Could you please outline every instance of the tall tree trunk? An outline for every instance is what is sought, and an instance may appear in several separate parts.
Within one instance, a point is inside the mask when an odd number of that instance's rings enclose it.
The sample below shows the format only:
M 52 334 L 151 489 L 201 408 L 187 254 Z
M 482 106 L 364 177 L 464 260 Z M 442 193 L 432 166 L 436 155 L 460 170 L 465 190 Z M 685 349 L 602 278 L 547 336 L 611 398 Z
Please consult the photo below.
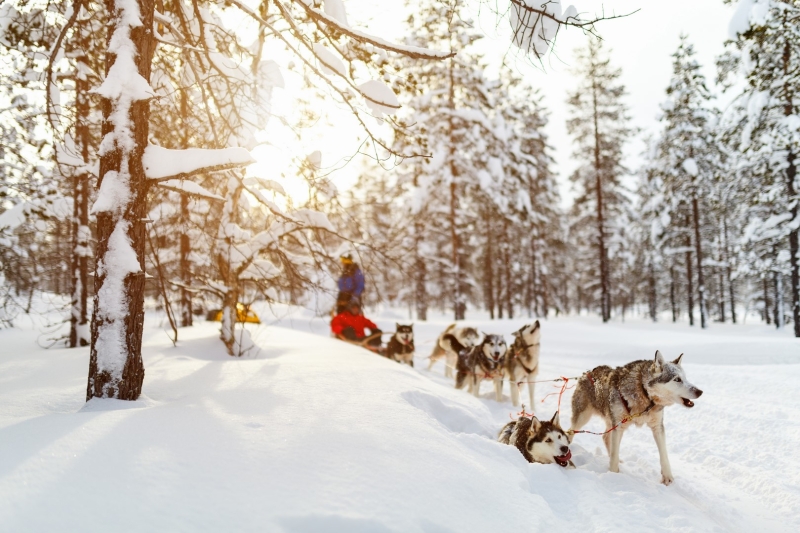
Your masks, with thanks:
M 234 270 L 231 260 L 234 250 L 233 236 L 225 235 L 222 239 L 224 244 L 217 251 L 218 270 L 225 289 L 222 299 L 222 317 L 220 333 L 220 338 L 225 345 L 230 356 L 242 356 L 241 349 L 237 349 L 235 333 L 235 327 L 238 315 L 237 306 L 240 300 L 241 287 L 239 281 L 239 273 Z M 243 188 L 239 181 L 231 177 L 228 181 L 228 188 L 227 199 L 221 217 L 220 233 L 230 224 L 238 224 L 239 220 L 238 213 L 238 207 Z
M 484 258 L 484 287 L 485 303 L 490 315 L 490 320 L 495 318 L 494 278 L 493 263 L 494 258 L 493 243 L 494 239 L 491 221 L 491 216 L 488 212 L 483 214 L 486 227 L 486 231 L 485 235 L 486 241 L 486 248 Z
M 687 272 L 687 298 L 688 314 L 690 326 L 694 326 L 694 311 L 693 288 L 692 256 L 691 251 L 686 251 L 685 255 Z
M 88 269 L 90 253 L 90 240 L 89 215 L 90 177 L 87 171 L 73 177 L 73 206 L 71 262 L 70 267 L 71 303 L 69 347 L 89 346 L 91 339 L 88 317 Z M 89 148 L 91 141 L 89 126 L 90 110 L 89 93 L 90 87 L 85 73 L 89 71 L 87 56 L 83 54 L 76 58 L 77 65 L 76 74 L 76 117 L 75 136 L 84 164 L 89 165 Z M 89 48 L 85 44 L 85 29 L 79 27 L 77 31 L 83 50 Z
M 149 128 L 149 99 L 136 100 L 131 97 L 142 83 L 132 75 L 129 80 L 121 79 L 126 62 L 116 65 L 119 58 L 109 50 L 106 60 L 106 83 L 112 73 L 123 87 L 103 84 L 98 91 L 104 97 L 102 130 L 105 150 L 101 152 L 99 198 L 94 207 L 97 218 L 97 262 L 87 400 L 96 397 L 135 400 L 140 396 L 144 374 L 141 349 L 144 316 L 143 305 L 145 277 L 144 266 L 147 182 L 142 164 L 142 157 L 147 144 Z M 114 37 L 119 51 L 129 53 L 125 45 L 129 37 L 134 53 L 132 58 L 139 76 L 149 83 L 154 46 L 153 32 L 154 0 L 139 0 L 128 2 L 105 0 L 108 13 L 116 13 L 109 31 L 109 41 Z M 109 194 L 121 190 L 126 194 Z
M 796 224 L 789 232 L 789 245 L 791 272 L 790 287 L 792 298 L 792 317 L 795 337 L 800 337 L 800 260 L 797 255 L 800 250 L 800 236 Z M 786 179 L 787 191 L 787 198 L 791 206 L 790 212 L 792 221 L 796 221 L 798 217 L 798 203 L 796 183 L 797 169 L 795 161 L 796 155 L 793 150 L 789 149 L 787 157 Z M 784 110 L 784 115 L 788 117 L 795 115 L 793 92 L 793 86 L 787 81 L 784 88 L 784 97 L 785 101 Z M 784 44 L 783 57 L 783 66 L 784 76 L 788 80 L 790 76 L 792 46 L 788 38 Z M 787 25 L 788 9 L 784 14 L 784 25 Z M 795 28 L 790 28 L 795 32 Z
M 597 93 L 598 89 L 596 79 L 592 83 L 593 99 L 594 142 L 594 159 L 595 183 L 597 207 L 598 249 L 599 254 L 601 285 L 601 313 L 603 322 L 607 322 L 610 318 L 610 295 L 608 262 L 604 228 L 604 213 L 601 170 L 600 141 L 598 118 L 599 112 L 597 98 Z
M 672 314 L 672 321 L 673 323 L 677 322 L 677 314 L 676 291 L 675 272 L 674 263 L 670 268 L 670 302 Z
M 414 239 L 413 243 L 414 249 L 414 269 L 413 273 L 414 283 L 414 298 L 417 320 L 423 321 L 427 321 L 428 300 L 426 286 L 427 272 L 425 262 L 420 250 L 422 242 L 423 226 L 421 218 L 421 212 L 414 213 L 412 209 Z M 418 177 L 415 172 L 413 179 L 413 186 L 416 191 L 419 186 Z
M 736 324 L 737 322 L 735 292 L 734 283 L 732 275 L 732 260 L 729 243 L 727 216 L 723 216 L 723 226 L 725 245 L 724 245 L 726 268 L 726 275 L 729 293 L 730 304 L 732 323 Z
M 774 303 L 775 301 L 774 312 L 774 323 L 777 329 L 781 329 L 784 325 L 784 307 L 783 292 L 782 277 L 781 273 L 776 270 L 773 273 L 775 296 Z
M 763 313 L 764 319 L 767 325 L 771 325 L 770 306 L 768 288 L 768 275 L 765 273 L 762 279 L 763 283 L 763 290 L 764 308 Z
M 181 230 L 179 242 L 179 267 L 181 284 L 180 291 L 180 327 L 188 327 L 193 325 L 193 310 L 192 293 L 189 288 L 192 284 L 193 279 L 189 257 L 191 250 L 191 245 L 188 233 L 190 220 L 189 205 L 189 197 L 182 193 L 180 203 L 180 218 Z M 180 107 L 182 119 L 186 120 L 188 116 L 188 97 L 185 91 L 180 91 Z M 189 139 L 188 132 L 182 132 L 181 149 L 189 148 Z
M 724 287 L 724 279 L 723 274 L 721 268 L 718 272 L 718 284 L 719 282 L 718 293 L 720 318 L 722 323 L 726 322 L 725 294 Z
M 651 262 L 649 266 L 649 292 L 648 296 L 649 304 L 649 313 L 651 318 L 653 322 L 657 322 L 657 318 L 658 310 L 657 299 L 656 280 L 653 263 Z
M 701 324 L 701 328 L 707 328 L 707 313 L 704 275 L 702 263 L 702 245 L 699 220 L 699 210 L 696 189 L 692 194 L 692 199 L 693 221 L 695 240 L 695 253 L 697 262 L 698 276 L 698 299 Z
M 460 256 L 460 245 L 457 224 L 457 207 L 458 203 L 457 192 L 457 171 L 455 159 L 455 142 L 452 136 L 454 128 L 451 115 L 449 119 L 451 136 L 449 150 L 451 176 L 450 191 L 450 221 L 453 274 L 453 303 L 455 320 L 463 320 L 465 316 L 465 302 L 463 301 Z M 450 59 L 448 72 L 449 80 L 448 106 L 451 110 L 455 110 L 455 82 L 453 76 L 453 59 Z
M 180 293 L 180 323 L 181 327 L 188 327 L 193 325 L 192 300 L 192 293 L 189 288 L 192 284 L 192 279 L 191 264 L 189 260 L 191 249 L 190 241 L 188 233 L 189 223 L 189 197 L 182 193 L 180 203 L 181 230 L 179 246 L 179 266 L 181 282 Z
M 791 274 L 790 281 L 790 287 L 792 299 L 792 317 L 795 337 L 800 337 L 800 260 L 797 255 L 800 250 L 800 235 L 797 227 L 793 227 L 789 233 L 789 243 Z M 791 220 L 796 221 L 798 218 L 798 205 L 797 190 L 795 186 L 795 182 L 797 171 L 795 160 L 795 155 L 791 150 L 787 159 L 788 165 L 786 172 L 787 182 L 787 193 L 791 203 L 792 207 L 790 211 L 791 215 Z

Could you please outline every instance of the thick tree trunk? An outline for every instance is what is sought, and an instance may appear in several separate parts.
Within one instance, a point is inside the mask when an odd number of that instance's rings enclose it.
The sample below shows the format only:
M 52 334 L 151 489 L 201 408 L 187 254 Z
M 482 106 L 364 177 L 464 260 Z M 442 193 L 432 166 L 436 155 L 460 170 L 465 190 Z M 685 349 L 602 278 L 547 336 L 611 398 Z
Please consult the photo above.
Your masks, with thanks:
M 126 87 L 114 98 L 114 87 L 110 87 L 103 104 L 104 120 L 102 130 L 105 146 L 100 159 L 100 194 L 104 193 L 103 184 L 104 180 L 115 180 L 114 190 L 127 185 L 130 194 L 103 199 L 110 205 L 94 204 L 97 215 L 97 266 L 93 315 L 90 364 L 87 388 L 87 400 L 96 397 L 135 400 L 140 396 L 144 376 L 141 349 L 144 316 L 143 305 L 145 277 L 144 267 L 147 182 L 142 164 L 142 155 L 147 145 L 149 126 L 149 100 L 130 100 L 134 87 Z M 121 2 L 119 11 L 114 0 L 106 0 L 106 11 L 120 15 L 110 18 L 115 26 L 109 27 L 109 41 L 112 35 L 126 37 L 128 30 L 135 53 L 134 61 L 138 74 L 149 82 L 154 46 L 153 31 L 154 0 L 138 0 L 134 3 Z M 133 27 L 125 25 L 133 18 L 132 7 L 138 7 L 141 25 Z M 118 57 L 109 51 L 106 61 L 107 78 Z M 127 16 L 121 16 L 124 9 Z

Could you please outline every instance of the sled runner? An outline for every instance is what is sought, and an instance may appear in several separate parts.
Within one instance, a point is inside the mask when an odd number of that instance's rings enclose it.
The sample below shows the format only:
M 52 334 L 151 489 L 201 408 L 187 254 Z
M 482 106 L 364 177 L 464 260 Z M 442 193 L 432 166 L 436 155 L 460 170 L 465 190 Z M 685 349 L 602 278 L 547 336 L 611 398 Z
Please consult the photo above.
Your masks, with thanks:
M 349 339 L 341 335 L 335 335 L 336 338 L 343 341 L 369 350 L 373 352 L 378 354 L 383 355 L 384 351 L 385 350 L 383 346 L 373 346 L 368 343 L 373 340 L 381 337 L 382 333 L 373 333 L 375 334 L 368 335 L 363 338 L 356 340 Z

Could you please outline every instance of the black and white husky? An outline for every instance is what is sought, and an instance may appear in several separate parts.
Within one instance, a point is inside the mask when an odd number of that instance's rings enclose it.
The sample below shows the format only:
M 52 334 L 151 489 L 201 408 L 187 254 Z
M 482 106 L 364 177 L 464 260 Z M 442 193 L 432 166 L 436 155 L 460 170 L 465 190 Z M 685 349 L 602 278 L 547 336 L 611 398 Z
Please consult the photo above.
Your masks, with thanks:
M 398 362 L 407 364 L 413 367 L 413 358 L 415 350 L 414 344 L 413 325 L 406 325 L 396 324 L 396 331 L 389 341 L 385 352 L 385 356 Z
M 538 374 L 541 330 L 539 320 L 532 324 L 523 326 L 520 330 L 513 333 L 514 341 L 511 346 L 505 362 L 505 375 L 509 381 L 511 401 L 513 405 L 518 406 L 520 389 L 522 385 L 520 382 L 526 382 L 529 395 L 529 405 L 534 405 L 534 381 Z
M 480 343 L 470 348 L 461 345 L 453 335 L 447 333 L 444 340 L 449 343 L 452 349 L 458 353 L 455 387 L 461 389 L 467 382 L 469 392 L 479 398 L 480 383 L 484 380 L 492 380 L 494 384 L 496 400 L 502 402 L 503 367 L 508 345 L 502 335 L 486 334 Z
M 443 358 L 445 359 L 445 369 L 444 373 L 445 377 L 453 377 L 453 372 L 457 364 L 458 354 L 444 338 L 447 334 L 455 337 L 460 345 L 469 349 L 480 341 L 480 333 L 473 327 L 463 327 L 457 328 L 455 323 L 449 326 L 445 331 L 440 334 L 437 340 L 432 353 L 429 358 L 429 363 L 428 370 L 430 370 L 436 362 Z
M 664 359 L 660 351 L 656 351 L 654 360 L 635 361 L 614 369 L 607 366 L 599 366 L 583 375 L 577 383 L 572 400 L 572 412 L 571 431 L 580 430 L 594 414 L 605 420 L 606 429 L 618 427 L 602 436 L 609 455 L 611 472 L 619 472 L 619 448 L 622 435 L 632 422 L 639 426 L 646 424 L 651 429 L 658 448 L 661 466 L 662 483 L 669 485 L 674 480 L 667 453 L 663 415 L 663 408 L 675 404 L 681 404 L 688 408 L 695 406 L 693 400 L 701 396 L 703 391 L 690 384 L 681 365 L 682 353 L 676 360 L 669 362 Z
M 560 425 L 558 412 L 556 412 L 550 421 L 541 421 L 534 417 L 530 418 L 523 416 L 516 421 L 509 422 L 501 430 L 498 437 L 498 441 L 505 444 L 516 446 L 528 462 L 548 464 L 555 463 L 563 467 L 574 467 L 571 458 L 572 454 L 569 448 L 569 439 Z

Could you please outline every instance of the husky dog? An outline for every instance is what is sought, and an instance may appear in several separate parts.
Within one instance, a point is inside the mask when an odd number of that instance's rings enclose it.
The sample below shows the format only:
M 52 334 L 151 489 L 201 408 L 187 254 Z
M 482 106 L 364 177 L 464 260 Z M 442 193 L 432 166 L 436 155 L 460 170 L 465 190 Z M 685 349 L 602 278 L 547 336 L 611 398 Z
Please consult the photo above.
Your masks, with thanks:
M 538 372 L 541 330 L 538 319 L 533 324 L 524 326 L 513 334 L 515 338 L 506 357 L 504 372 L 510 383 L 510 393 L 512 404 L 518 407 L 520 389 L 519 382 L 526 381 L 529 395 L 530 405 L 534 405 L 534 382 Z
M 385 356 L 398 362 L 407 364 L 413 367 L 413 358 L 415 349 L 413 335 L 413 325 L 406 325 L 396 324 L 396 331 L 389 341 L 385 352 Z
M 458 357 L 458 352 L 453 351 L 449 342 L 445 342 L 444 336 L 449 334 L 455 337 L 460 345 L 469 348 L 478 343 L 480 336 L 477 330 L 472 327 L 467 327 L 457 328 L 455 323 L 449 326 L 438 338 L 432 353 L 429 358 L 429 362 L 428 371 L 440 358 L 445 358 L 445 377 L 453 377 L 453 370 L 456 366 Z
M 583 375 L 577 383 L 572 400 L 572 412 L 571 431 L 580 430 L 589 420 L 594 413 L 605 420 L 607 430 L 628 419 L 615 430 L 602 435 L 610 460 L 610 471 L 619 472 L 619 447 L 623 432 L 634 422 L 638 427 L 646 423 L 652 430 L 659 452 L 663 484 L 668 485 L 674 480 L 667 453 L 663 415 L 663 408 L 678 403 L 690 408 L 694 406 L 693 400 L 701 396 L 703 391 L 690 384 L 681 365 L 682 353 L 676 360 L 669 362 L 664 359 L 660 351 L 656 351 L 654 361 L 643 360 L 631 362 L 624 366 L 613 369 L 607 366 L 600 366 Z
M 502 385 L 504 360 L 507 350 L 507 345 L 503 335 L 485 334 L 481 343 L 469 348 L 461 345 L 453 335 L 447 333 L 444 337 L 444 342 L 449 342 L 452 350 L 458 353 L 455 388 L 461 389 L 467 382 L 469 392 L 479 397 L 480 384 L 485 379 L 490 379 L 494 382 L 496 401 L 502 401 Z
M 563 467 L 575 467 L 572 462 L 568 436 L 563 430 L 560 425 L 558 412 L 556 412 L 550 421 L 540 421 L 536 417 L 530 418 L 523 416 L 516 421 L 509 422 L 501 430 L 498 437 L 498 441 L 505 444 L 516 446 L 528 462 L 548 464 L 555 463 Z

